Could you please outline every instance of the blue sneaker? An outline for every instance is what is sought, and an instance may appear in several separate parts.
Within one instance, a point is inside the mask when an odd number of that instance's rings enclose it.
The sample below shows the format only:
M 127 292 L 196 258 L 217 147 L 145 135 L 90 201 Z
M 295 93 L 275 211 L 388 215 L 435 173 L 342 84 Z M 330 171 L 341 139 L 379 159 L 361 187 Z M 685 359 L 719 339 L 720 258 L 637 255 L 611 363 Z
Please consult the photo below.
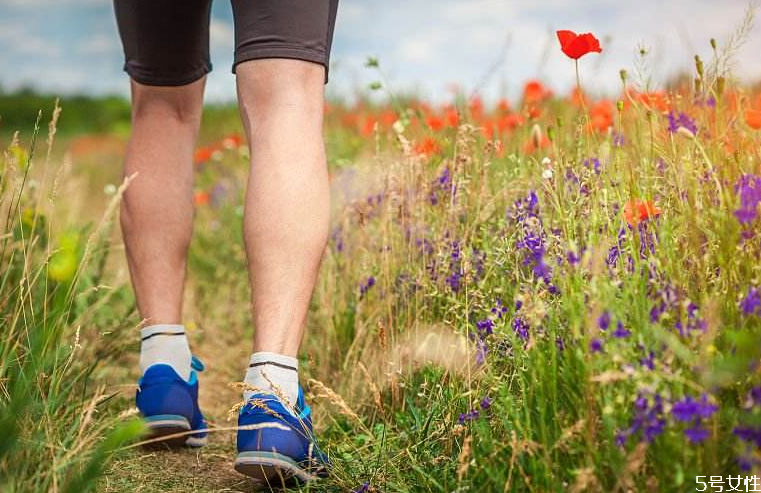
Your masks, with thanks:
M 238 419 L 237 447 L 238 453 L 235 463 L 235 470 L 253 478 L 261 483 L 282 482 L 306 482 L 326 475 L 329 464 L 327 456 L 320 451 L 316 444 L 313 432 L 310 407 L 306 405 L 300 386 L 295 410 L 296 414 L 292 414 L 277 397 L 271 394 L 254 394 L 241 410 Z
M 150 438 L 156 438 L 199 429 L 199 433 L 166 439 L 156 443 L 173 447 L 189 446 L 198 447 L 205 445 L 207 440 L 206 423 L 198 405 L 198 381 L 196 372 L 203 371 L 204 367 L 200 360 L 193 355 L 191 364 L 192 368 L 189 381 L 185 381 L 169 364 L 154 364 L 147 369 L 139 381 L 136 396 L 137 407 L 144 418 L 150 431 Z

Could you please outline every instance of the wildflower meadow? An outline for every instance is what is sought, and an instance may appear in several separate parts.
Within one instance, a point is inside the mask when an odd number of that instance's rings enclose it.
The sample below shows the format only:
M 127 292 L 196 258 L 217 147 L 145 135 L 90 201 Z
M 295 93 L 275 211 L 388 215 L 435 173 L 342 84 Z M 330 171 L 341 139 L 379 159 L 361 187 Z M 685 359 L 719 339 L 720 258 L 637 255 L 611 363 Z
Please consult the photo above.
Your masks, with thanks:
M 302 491 L 407 492 L 507 492 L 718 491 L 708 480 L 722 478 L 723 491 L 761 491 L 761 92 L 756 84 L 734 78 L 728 62 L 752 21 L 751 10 L 733 38 L 723 42 L 705 38 L 714 53 L 705 60 L 695 56 L 693 72 L 659 85 L 630 69 L 620 71 L 620 92 L 600 96 L 585 91 L 585 66 L 606 47 L 593 35 L 559 30 L 555 47 L 567 56 L 577 84 L 569 94 L 552 93 L 544 80 L 525 81 L 520 98 L 484 101 L 476 94 L 458 94 L 444 105 L 395 92 L 382 73 L 383 60 L 367 59 L 367 70 L 378 74 L 378 82 L 356 101 L 332 99 L 325 106 L 325 128 L 332 189 L 332 229 L 312 303 L 301 357 L 302 381 L 313 406 L 319 441 L 333 462 L 328 478 L 300 487 Z M 41 98 L 21 119 L 20 129 L 0 128 L 0 343 L 0 490 L 9 492 L 252 491 L 252 484 L 232 469 L 236 405 L 240 400 L 239 372 L 252 331 L 241 222 L 248 153 L 234 106 L 208 106 L 195 156 L 195 236 L 191 245 L 184 319 L 194 352 L 211 364 L 202 375 L 201 401 L 210 421 L 210 445 L 201 451 L 162 451 L 143 447 L 143 426 L 134 408 L 139 322 L 116 222 L 120 197 L 131 180 L 120 175 L 120 161 L 129 122 L 128 103 L 113 101 L 104 122 L 74 118 L 85 102 Z M 70 102 L 73 123 L 92 126 L 85 132 L 66 130 Z M 0 118 L 13 101 L 0 95 Z

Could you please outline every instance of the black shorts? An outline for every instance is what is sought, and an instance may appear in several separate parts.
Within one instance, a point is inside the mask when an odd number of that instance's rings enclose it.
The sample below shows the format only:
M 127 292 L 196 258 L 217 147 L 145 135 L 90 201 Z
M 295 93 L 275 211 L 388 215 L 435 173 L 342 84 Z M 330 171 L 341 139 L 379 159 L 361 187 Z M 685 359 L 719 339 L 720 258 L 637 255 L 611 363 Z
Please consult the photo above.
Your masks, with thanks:
M 212 68 L 209 52 L 209 31 L 211 0 L 114 0 L 115 13 L 125 55 L 124 70 L 138 83 L 157 86 L 177 86 L 191 83 L 209 72 Z M 286 58 L 304 60 L 321 64 L 325 67 L 325 78 L 327 83 L 328 64 L 337 8 L 338 0 L 232 0 L 235 32 L 234 74 L 236 65 L 247 60 L 270 58 Z

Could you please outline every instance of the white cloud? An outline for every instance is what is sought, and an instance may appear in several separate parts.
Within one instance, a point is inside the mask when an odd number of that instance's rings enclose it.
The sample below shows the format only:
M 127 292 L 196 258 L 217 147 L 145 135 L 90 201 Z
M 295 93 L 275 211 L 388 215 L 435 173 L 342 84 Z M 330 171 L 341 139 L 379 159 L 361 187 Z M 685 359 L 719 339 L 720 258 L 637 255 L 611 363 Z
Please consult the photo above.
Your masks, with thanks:
M 97 55 L 116 54 L 120 53 L 120 47 L 117 35 L 97 34 L 90 37 L 80 44 L 79 49 L 79 53 L 86 55 Z
M 341 0 L 333 48 L 330 93 L 346 95 L 376 79 L 378 74 L 363 67 L 366 56 L 378 56 L 390 83 L 397 91 L 415 87 L 423 96 L 443 99 L 451 97 L 447 88 L 455 82 L 470 92 L 494 66 L 483 91 L 487 96 L 501 94 L 505 86 L 514 96 L 526 79 L 539 76 L 560 91 L 567 90 L 574 82 L 573 64 L 559 50 L 553 30 L 565 28 L 596 33 L 603 41 L 604 53 L 581 60 L 583 82 L 588 90 L 615 92 L 619 89 L 618 70 L 623 67 L 633 71 L 634 52 L 640 40 L 652 48 L 653 77 L 660 82 L 680 70 L 691 70 L 696 51 L 707 61 L 711 56 L 708 38 L 726 39 L 742 16 L 747 0 L 712 1 L 708 0 L 641 0 L 637 2 L 546 0 L 396 0 Z M 88 91 L 93 88 L 125 90 L 121 69 L 120 51 L 109 0 L 0 0 L 0 83 L 7 86 L 40 73 L 39 84 Z M 236 87 L 229 71 L 234 43 L 234 33 L 228 7 L 217 2 L 210 28 L 214 71 L 207 81 L 207 99 L 233 99 Z M 761 28 L 753 29 L 746 45 L 737 52 L 737 75 L 761 80 Z M 82 33 L 70 17 L 85 13 L 95 20 L 96 32 Z M 51 23 L 46 19 L 46 10 L 66 4 L 67 19 Z M 95 64 L 100 77 L 88 76 Z M 501 52 L 507 38 L 511 40 L 505 53 Z
M 212 50 L 217 49 L 232 49 L 234 46 L 234 30 L 232 24 L 224 20 L 217 18 L 212 18 L 210 22 L 210 45 Z

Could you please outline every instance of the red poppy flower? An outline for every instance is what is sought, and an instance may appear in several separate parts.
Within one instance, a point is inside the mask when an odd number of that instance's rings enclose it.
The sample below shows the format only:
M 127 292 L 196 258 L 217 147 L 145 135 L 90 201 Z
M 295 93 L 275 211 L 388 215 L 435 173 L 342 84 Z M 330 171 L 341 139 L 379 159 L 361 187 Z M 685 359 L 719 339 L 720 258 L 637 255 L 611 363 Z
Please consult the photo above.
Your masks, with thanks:
M 364 137 L 368 137 L 372 135 L 375 131 L 377 120 L 373 115 L 367 115 L 362 126 L 360 130 L 360 134 Z
M 609 127 L 613 125 L 613 103 L 608 100 L 601 100 L 594 104 L 590 110 L 590 126 L 595 129 L 602 132 L 607 131 Z
M 239 147 L 243 143 L 243 139 L 240 135 L 236 134 L 232 134 L 222 140 L 222 146 L 226 149 L 231 149 Z
M 525 84 L 524 89 L 523 98 L 524 104 L 528 104 L 537 103 L 551 96 L 551 92 L 543 86 L 541 82 L 534 80 L 530 80 Z
M 443 119 L 435 115 L 429 115 L 426 119 L 427 124 L 431 129 L 432 131 L 437 132 L 444 128 L 445 124 Z
M 194 160 L 195 164 L 199 164 L 207 161 L 211 159 L 214 149 L 210 147 L 201 147 L 195 151 Z
M 633 199 L 625 204 L 623 213 L 625 219 L 629 225 L 634 226 L 640 222 L 652 217 L 660 215 L 662 211 L 652 201 L 648 201 L 637 199 Z
M 454 109 L 450 108 L 445 111 L 444 116 L 446 123 L 449 127 L 456 128 L 459 124 L 459 113 Z
M 194 195 L 194 204 L 197 206 L 205 205 L 209 203 L 210 199 L 210 195 L 208 192 L 200 191 L 196 191 Z
M 745 120 L 748 126 L 756 130 L 761 129 L 761 110 L 749 109 L 745 109 Z
M 567 30 L 561 30 L 556 33 L 560 43 L 562 51 L 569 57 L 576 60 L 588 53 L 593 52 L 601 53 L 602 49 L 598 40 L 592 33 L 586 33 L 578 35 L 575 32 Z
M 429 156 L 437 154 L 441 151 L 441 148 L 434 138 L 428 137 L 423 140 L 423 141 L 416 144 L 413 149 L 417 155 L 425 156 Z

